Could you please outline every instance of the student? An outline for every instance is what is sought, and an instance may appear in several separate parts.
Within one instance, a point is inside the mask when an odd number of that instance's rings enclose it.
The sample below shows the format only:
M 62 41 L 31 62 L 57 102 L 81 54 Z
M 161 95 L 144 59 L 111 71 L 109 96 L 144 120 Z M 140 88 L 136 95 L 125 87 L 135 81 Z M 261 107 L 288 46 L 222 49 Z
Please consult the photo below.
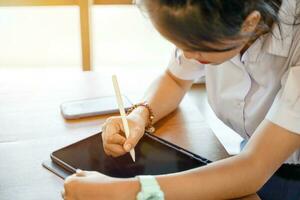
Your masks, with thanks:
M 177 47 L 166 72 L 156 79 L 148 91 L 144 101 L 148 104 L 139 104 L 128 116 L 131 132 L 130 138 L 126 139 L 122 133 L 122 123 L 119 117 L 108 118 L 103 131 L 104 150 L 107 154 L 116 157 L 124 154 L 134 147 L 143 135 L 145 128 L 175 110 L 195 79 L 205 76 L 209 103 L 218 117 L 248 141 L 242 152 L 236 156 L 212 163 L 206 166 L 180 173 L 153 177 L 139 177 L 128 179 L 120 179 L 108 177 L 95 172 L 81 171 L 67 179 L 65 183 L 65 196 L 67 200 L 79 199 L 127 199 L 169 199 L 230 199 L 249 195 L 257 192 L 261 199 L 300 199 L 300 165 L 300 130 L 300 29 L 299 22 L 300 2 L 296 0 L 141 0 L 138 4 L 143 12 L 147 13 L 156 29 Z

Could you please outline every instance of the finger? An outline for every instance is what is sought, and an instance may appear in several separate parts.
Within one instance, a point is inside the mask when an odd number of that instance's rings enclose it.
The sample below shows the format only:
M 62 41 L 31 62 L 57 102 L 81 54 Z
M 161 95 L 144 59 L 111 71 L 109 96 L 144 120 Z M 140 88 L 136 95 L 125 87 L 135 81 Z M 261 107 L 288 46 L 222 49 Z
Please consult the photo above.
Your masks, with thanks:
M 62 191 L 61 190 L 61 195 L 64 200 L 68 199 L 67 198 L 68 192 L 68 187 L 69 189 L 68 185 L 70 181 L 70 180 L 73 175 L 71 175 L 67 177 L 64 182 L 64 187 Z
M 116 157 L 115 156 L 125 155 L 123 154 L 128 153 L 124 150 L 123 146 L 115 144 L 110 144 L 106 146 L 106 150 L 110 152 L 112 156 Z
M 115 123 L 108 123 L 105 127 L 105 129 L 102 135 L 103 135 L 103 139 L 105 143 L 106 142 L 109 136 L 116 134 L 117 134 L 121 131 L 120 130 L 119 126 Z
M 126 152 L 122 154 L 118 154 L 113 152 L 111 153 L 111 157 L 116 158 L 124 155 L 125 153 L 126 155 Z
M 106 145 L 109 143 L 108 140 L 109 137 L 114 134 L 117 133 L 117 129 L 118 130 L 114 125 L 110 125 L 107 123 L 106 123 L 104 131 L 101 135 L 102 139 L 103 148 L 106 149 Z M 111 131 L 114 133 L 109 132 Z M 105 153 L 107 153 L 106 151 Z
M 107 153 L 108 153 L 107 156 L 112 157 L 117 157 L 121 155 L 118 155 L 118 154 L 108 150 Z
M 105 150 L 105 152 L 108 157 L 112 157 L 112 152 L 108 150 Z
M 118 144 L 123 145 L 125 142 L 126 140 L 127 139 L 119 134 L 115 134 L 113 135 L 112 135 L 107 138 L 107 142 L 110 144 Z
M 106 127 L 106 123 L 103 123 L 101 127 L 101 131 L 102 133 L 105 132 Z
M 86 175 L 85 171 L 81 170 L 82 169 L 77 169 L 76 172 L 76 176 L 78 177 L 82 177 Z
M 120 129 L 117 123 L 111 123 L 107 124 L 105 128 L 105 132 L 109 133 L 109 135 L 119 133 L 120 131 Z
M 133 148 L 134 148 L 140 139 L 143 135 L 144 130 L 138 127 L 136 127 L 130 130 L 130 134 L 126 141 L 125 142 L 123 146 L 124 149 L 128 152 Z
M 108 150 L 104 148 L 104 152 L 107 156 L 111 156 L 111 152 Z
M 109 145 L 105 145 L 103 148 L 104 152 L 106 155 L 107 156 L 112 156 L 112 152 L 106 147 Z
M 68 199 L 69 200 L 73 199 L 75 197 L 73 196 L 76 191 L 77 191 L 76 187 L 77 183 L 80 178 L 76 176 L 76 173 L 75 173 L 71 175 L 66 178 L 64 182 L 64 192 L 62 194 L 64 198 L 64 200 Z
M 106 121 L 102 123 L 101 126 L 101 130 L 104 130 L 107 123 Z

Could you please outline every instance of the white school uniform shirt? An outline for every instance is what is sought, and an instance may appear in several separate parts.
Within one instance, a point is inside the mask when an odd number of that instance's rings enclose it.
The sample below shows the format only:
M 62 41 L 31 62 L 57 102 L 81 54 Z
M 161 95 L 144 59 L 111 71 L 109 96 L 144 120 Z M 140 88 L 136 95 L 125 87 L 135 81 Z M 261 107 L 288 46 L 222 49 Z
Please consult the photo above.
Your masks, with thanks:
M 299 9 L 300 3 L 295 0 L 284 0 L 279 12 L 279 16 L 281 20 L 280 25 L 282 33 L 280 34 L 279 25 L 274 25 L 272 34 L 263 35 L 257 40 L 251 46 L 242 56 L 238 55 L 230 60 L 219 65 L 204 65 L 192 59 L 185 58 L 181 50 L 176 49 L 173 55 L 168 68 L 171 73 L 177 77 L 184 80 L 194 80 L 205 76 L 209 104 L 219 119 L 220 119 L 244 138 L 248 139 L 255 131 L 258 126 L 265 118 L 278 125 L 296 134 L 300 134 L 300 26 L 292 26 L 296 19 L 295 16 Z M 285 162 L 288 163 L 300 163 L 300 148 Z

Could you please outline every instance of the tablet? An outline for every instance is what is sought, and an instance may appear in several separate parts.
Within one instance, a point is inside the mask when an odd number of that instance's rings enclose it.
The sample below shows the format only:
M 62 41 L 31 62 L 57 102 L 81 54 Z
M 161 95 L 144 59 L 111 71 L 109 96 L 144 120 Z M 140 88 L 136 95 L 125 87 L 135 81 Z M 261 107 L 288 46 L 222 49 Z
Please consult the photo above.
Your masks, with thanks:
M 52 161 L 69 172 L 74 173 L 78 169 L 93 171 L 97 171 L 109 176 L 123 178 L 133 177 L 137 175 L 155 175 L 179 172 L 206 165 L 211 162 L 210 161 L 200 156 L 179 147 L 153 135 L 146 133 L 139 142 L 135 148 L 136 158 L 136 162 L 133 162 L 129 153 L 126 154 L 120 157 L 114 158 L 105 154 L 103 149 L 101 133 L 97 134 L 58 150 L 52 153 L 51 156 Z

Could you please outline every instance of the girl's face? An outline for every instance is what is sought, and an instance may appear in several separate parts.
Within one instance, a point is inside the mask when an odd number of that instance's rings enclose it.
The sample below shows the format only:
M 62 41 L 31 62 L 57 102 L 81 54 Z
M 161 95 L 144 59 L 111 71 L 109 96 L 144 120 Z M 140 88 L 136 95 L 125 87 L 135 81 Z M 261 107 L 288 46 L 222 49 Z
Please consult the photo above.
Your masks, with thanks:
M 166 31 L 159 26 L 154 24 L 154 25 L 161 35 L 176 46 L 178 48 L 183 51 L 184 56 L 188 59 L 192 59 L 196 60 L 200 63 L 204 64 L 208 64 L 217 65 L 229 60 L 237 55 L 244 50 L 245 46 L 249 42 L 249 38 L 239 39 L 232 41 L 224 41 L 223 40 L 222 45 L 218 45 L 210 44 L 209 45 L 212 49 L 216 49 L 219 51 L 215 52 L 211 52 L 197 51 L 191 50 L 187 48 L 183 45 L 173 39 L 171 35 Z
M 186 49 L 185 48 L 180 46 L 180 45 L 173 42 L 177 47 L 183 51 L 184 56 L 188 59 L 192 59 L 196 60 L 200 63 L 204 64 L 208 64 L 217 65 L 229 60 L 234 57 L 242 51 L 244 47 L 246 42 L 243 42 L 239 41 L 241 42 L 239 46 L 235 48 L 230 50 L 226 50 L 221 52 L 209 52 L 193 51 Z M 220 50 L 226 49 L 230 49 L 228 48 L 220 48 Z
M 161 34 L 164 37 L 169 41 L 174 44 L 177 48 L 183 51 L 184 56 L 188 59 L 192 59 L 196 60 L 200 63 L 204 64 L 208 64 L 217 65 L 229 60 L 234 57 L 242 51 L 248 41 L 248 39 L 240 39 L 236 41 L 226 41 L 222 43 L 225 43 L 221 46 L 219 45 L 215 45 L 211 44 L 210 46 L 214 49 L 220 50 L 217 52 L 211 52 L 197 51 L 191 50 L 182 45 L 176 41 L 166 32 L 158 26 L 155 26 L 156 28 Z M 234 49 L 233 47 L 232 49 L 233 45 L 234 43 Z

